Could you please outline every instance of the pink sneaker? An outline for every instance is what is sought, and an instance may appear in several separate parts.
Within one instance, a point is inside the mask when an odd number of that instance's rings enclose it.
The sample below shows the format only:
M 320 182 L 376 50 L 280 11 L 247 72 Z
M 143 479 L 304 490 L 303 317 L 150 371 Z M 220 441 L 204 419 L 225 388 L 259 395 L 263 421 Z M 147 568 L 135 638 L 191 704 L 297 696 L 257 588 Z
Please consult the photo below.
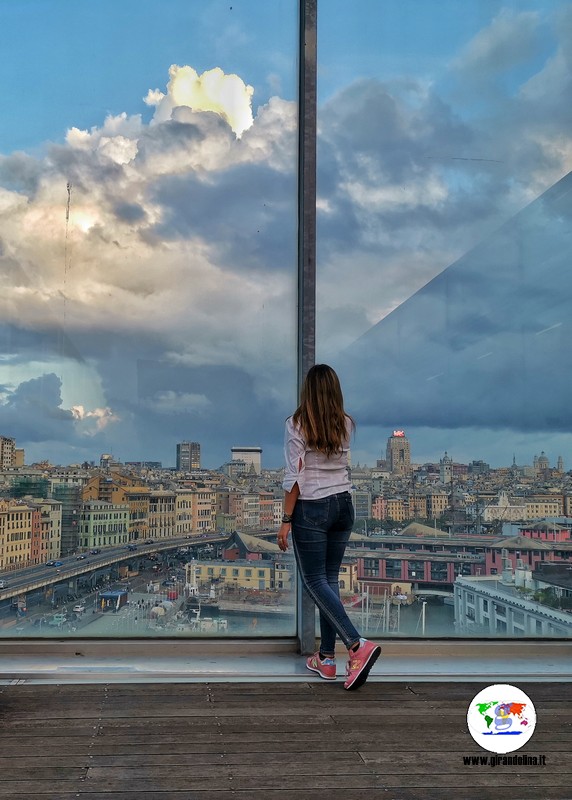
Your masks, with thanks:
M 319 651 L 307 659 L 306 665 L 309 670 L 316 672 L 320 675 L 320 677 L 326 680 L 336 680 L 336 663 L 334 658 L 327 657 L 322 660 L 319 658 Z
M 346 670 L 346 679 L 344 685 L 345 690 L 356 689 L 365 683 L 371 669 L 381 653 L 381 647 L 373 642 L 365 639 L 361 638 L 359 648 L 354 652 L 350 652 Z

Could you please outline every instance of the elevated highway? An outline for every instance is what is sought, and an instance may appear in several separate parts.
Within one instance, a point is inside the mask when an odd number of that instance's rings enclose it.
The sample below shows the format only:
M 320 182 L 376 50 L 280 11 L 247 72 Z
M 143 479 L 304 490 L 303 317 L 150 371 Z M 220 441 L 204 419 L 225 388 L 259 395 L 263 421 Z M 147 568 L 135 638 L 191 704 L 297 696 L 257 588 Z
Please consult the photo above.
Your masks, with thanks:
M 45 563 L 10 571 L 4 570 L 0 577 L 7 582 L 5 588 L 0 590 L 0 603 L 11 598 L 74 580 L 86 575 L 100 571 L 156 553 L 178 550 L 182 547 L 197 548 L 220 544 L 228 539 L 228 535 L 213 534 L 202 538 L 191 538 L 180 537 L 150 542 L 136 542 L 134 551 L 124 545 L 120 547 L 106 549 L 98 554 L 85 553 L 86 558 L 80 559 L 76 556 L 67 556 L 57 560 L 62 562 L 60 567 L 48 566 Z

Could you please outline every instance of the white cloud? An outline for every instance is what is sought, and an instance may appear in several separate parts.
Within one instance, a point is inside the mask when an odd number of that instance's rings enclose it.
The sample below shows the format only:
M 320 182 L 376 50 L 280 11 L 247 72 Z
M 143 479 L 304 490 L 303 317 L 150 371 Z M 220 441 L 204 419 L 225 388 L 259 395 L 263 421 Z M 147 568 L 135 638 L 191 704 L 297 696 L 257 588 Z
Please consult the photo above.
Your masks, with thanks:
M 166 95 L 150 94 L 149 101 L 157 105 L 152 125 L 143 125 L 140 116 L 109 115 L 101 126 L 84 132 L 72 127 L 63 146 L 53 147 L 39 166 L 39 181 L 35 192 L 28 195 L 3 190 L 0 198 L 4 211 L 0 224 L 4 253 L 18 261 L 27 279 L 8 285 L 0 298 L 0 314 L 5 322 L 36 328 L 62 326 L 70 337 L 79 332 L 136 331 L 160 337 L 166 350 L 182 352 L 187 359 L 241 365 L 253 372 L 280 357 L 293 328 L 282 310 L 293 303 L 293 283 L 274 267 L 272 252 L 254 256 L 270 269 L 265 276 L 234 268 L 232 250 L 245 261 L 244 243 L 255 250 L 257 243 L 243 227 L 255 218 L 243 205 L 242 217 L 226 211 L 225 202 L 237 203 L 235 187 L 225 196 L 222 180 L 235 169 L 245 164 L 245 180 L 257 185 L 259 169 L 266 177 L 259 198 L 253 193 L 257 229 L 251 232 L 261 237 L 277 213 L 290 215 L 288 226 L 295 226 L 296 105 L 274 98 L 253 117 L 250 108 L 252 89 L 237 77 L 214 69 L 200 76 L 190 67 L 172 67 Z M 286 174 L 292 182 L 291 196 L 276 199 L 266 197 L 274 173 Z M 203 191 L 220 192 L 220 199 L 206 223 L 218 225 L 214 233 L 201 223 Z M 72 184 L 69 218 L 66 226 L 67 181 Z M 92 355 L 98 357 L 96 338 Z M 230 125 L 244 137 L 239 140 Z M 295 239 L 290 244 L 294 259 Z
M 82 405 L 73 406 L 70 410 L 73 417 L 76 421 L 89 424 L 82 426 L 81 433 L 86 436 L 92 436 L 108 427 L 111 423 L 116 423 L 120 421 L 120 417 L 113 412 L 110 408 L 96 408 L 92 410 L 86 410 Z
M 185 106 L 194 111 L 210 111 L 219 115 L 228 122 L 235 134 L 240 137 L 244 131 L 252 126 L 253 122 L 251 104 L 254 88 L 245 84 L 239 76 L 232 74 L 225 74 L 219 67 L 203 72 L 200 76 L 191 66 L 171 65 L 169 72 L 170 77 L 166 95 L 156 89 L 149 92 L 145 98 L 147 104 L 155 107 L 154 122 L 161 122 L 171 119 L 174 107 Z
M 374 214 L 389 210 L 398 210 L 423 206 L 440 206 L 449 197 L 449 189 L 443 179 L 434 174 L 420 176 L 419 181 L 413 181 L 404 186 L 384 181 L 382 177 L 372 185 L 372 182 L 354 181 L 340 183 L 340 190 L 345 191 L 359 209 Z
M 504 71 L 529 60 L 538 47 L 539 13 L 526 11 L 520 12 L 505 8 L 500 10 L 499 14 L 468 43 L 454 62 L 455 67 L 471 74 L 478 80 L 486 74 Z

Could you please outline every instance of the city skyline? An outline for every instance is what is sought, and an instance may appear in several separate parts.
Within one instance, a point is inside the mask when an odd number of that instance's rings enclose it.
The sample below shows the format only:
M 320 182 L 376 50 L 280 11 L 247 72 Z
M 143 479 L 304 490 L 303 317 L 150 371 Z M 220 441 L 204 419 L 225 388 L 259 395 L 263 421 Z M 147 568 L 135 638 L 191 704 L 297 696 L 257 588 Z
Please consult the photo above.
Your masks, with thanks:
M 261 470 L 275 471 L 283 468 L 284 464 L 280 462 L 275 464 L 265 463 L 261 460 L 262 449 L 257 446 L 242 447 L 232 446 L 228 447 L 228 458 L 219 464 L 203 464 L 201 459 L 202 443 L 183 441 L 174 446 L 175 454 L 171 462 L 166 462 L 150 457 L 136 460 L 116 454 L 100 454 L 96 457 L 79 462 L 59 463 L 45 459 L 34 462 L 26 457 L 26 463 L 19 465 L 26 468 L 42 461 L 47 461 L 54 466 L 66 467 L 80 463 L 103 466 L 102 461 L 112 459 L 114 465 L 145 464 L 154 464 L 161 463 L 163 469 L 178 469 L 177 462 L 181 445 L 193 445 L 192 451 L 201 463 L 190 470 L 181 469 L 177 471 L 191 471 L 196 470 L 217 471 L 229 463 L 242 452 L 252 451 L 256 456 L 256 473 L 260 474 Z M 408 464 L 411 470 L 427 464 L 438 465 L 444 457 L 450 458 L 452 463 L 469 466 L 473 463 L 487 463 L 491 470 L 508 468 L 515 465 L 520 468 L 528 467 L 534 468 L 540 458 L 548 462 L 547 468 L 558 470 L 562 464 L 564 474 L 571 470 L 567 465 L 566 457 L 560 453 L 547 455 L 546 451 L 543 449 L 528 456 L 528 460 L 518 460 L 514 452 L 504 463 L 492 464 L 486 457 L 462 459 L 456 457 L 445 448 L 431 458 L 422 460 L 415 458 L 414 448 L 411 452 Z M 375 470 L 381 468 L 376 464 L 387 460 L 388 444 L 397 432 L 406 438 L 406 430 L 394 429 L 387 438 L 384 446 L 381 442 L 377 456 L 372 464 L 356 461 L 352 457 L 352 467 L 359 467 Z M 11 453 L 22 452 L 15 438 L 0 431 L 0 441 L 14 442 L 9 449 Z M 396 470 L 396 474 L 407 475 L 408 470 Z M 407 437 L 408 451 L 412 441 Z M 184 456 L 189 459 L 190 455 Z

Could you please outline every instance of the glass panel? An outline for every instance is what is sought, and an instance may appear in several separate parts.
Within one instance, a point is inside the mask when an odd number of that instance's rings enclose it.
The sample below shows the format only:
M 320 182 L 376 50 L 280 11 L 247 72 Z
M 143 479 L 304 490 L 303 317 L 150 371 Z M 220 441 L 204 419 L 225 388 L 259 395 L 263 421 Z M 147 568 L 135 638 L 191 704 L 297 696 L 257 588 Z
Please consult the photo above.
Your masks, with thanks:
M 570 446 L 571 302 L 572 132 L 570 71 L 572 6 L 563 0 L 429 0 L 358 0 L 353 4 L 332 0 L 322 4 L 319 26 L 318 261 L 317 360 L 331 363 L 340 373 L 347 408 L 358 424 L 352 451 L 352 474 L 360 507 L 348 556 L 357 563 L 360 603 L 349 611 L 370 630 L 399 635 L 571 636 L 572 628 Z
M 293 0 L 192 3 L 130 0 L 71 3 L 64 0 L 36 4 L 2 3 L 0 80 L 6 111 L 0 133 L 0 275 L 0 635 L 291 635 L 295 632 L 292 554 L 281 555 L 274 539 L 283 509 L 281 481 L 283 422 L 296 401 L 297 141 L 298 4 Z

